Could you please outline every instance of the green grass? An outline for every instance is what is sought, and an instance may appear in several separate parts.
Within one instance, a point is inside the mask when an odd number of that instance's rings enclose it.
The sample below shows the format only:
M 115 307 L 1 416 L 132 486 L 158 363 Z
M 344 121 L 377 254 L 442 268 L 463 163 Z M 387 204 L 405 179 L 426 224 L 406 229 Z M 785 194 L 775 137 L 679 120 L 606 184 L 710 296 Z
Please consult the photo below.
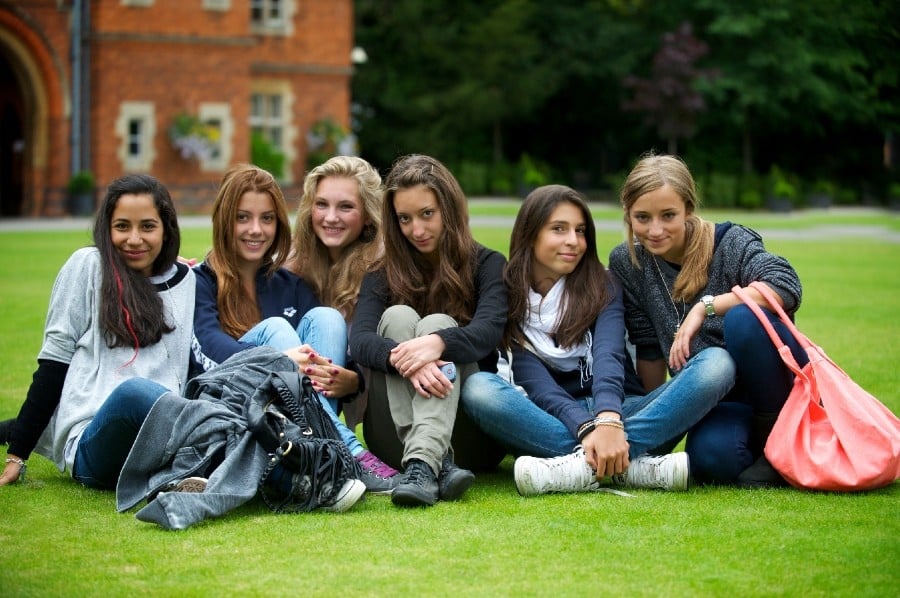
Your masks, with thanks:
M 633 499 L 603 494 L 520 498 L 515 491 L 508 458 L 494 474 L 482 474 L 462 501 L 420 510 L 398 510 L 384 497 L 370 497 L 346 514 L 272 515 L 259 501 L 182 532 L 166 532 L 116 511 L 114 494 L 84 489 L 39 456 L 31 457 L 28 482 L 0 489 L 0 543 L 6 556 L 0 596 L 139 595 L 442 595 L 559 596 L 624 594 L 646 596 L 731 595 L 896 596 L 900 585 L 900 520 L 896 517 L 900 485 L 859 495 L 696 487 L 681 495 L 637 490 Z M 900 328 L 896 315 L 900 294 L 900 245 L 861 238 L 815 241 L 771 240 L 767 247 L 791 260 L 804 282 L 804 304 L 798 315 L 798 325 L 855 379 L 897 413 L 900 409 L 898 368 Z M 0 233 L 0 277 L 6 281 L 0 304 L 0 418 L 14 416 L 24 397 L 35 365 L 49 293 L 56 272 L 72 250 L 90 242 L 85 232 Z M 201 258 L 209 246 L 208 229 L 186 229 L 182 254 Z M 476 229 L 479 241 L 505 251 L 510 228 Z M 601 232 L 597 239 L 602 256 L 622 237 L 619 232 Z M 798 229 L 819 225 L 817 214 L 791 215 Z M 880 214 L 862 224 L 882 227 L 895 225 L 896 216 Z M 706 213 L 711 220 L 732 217 Z

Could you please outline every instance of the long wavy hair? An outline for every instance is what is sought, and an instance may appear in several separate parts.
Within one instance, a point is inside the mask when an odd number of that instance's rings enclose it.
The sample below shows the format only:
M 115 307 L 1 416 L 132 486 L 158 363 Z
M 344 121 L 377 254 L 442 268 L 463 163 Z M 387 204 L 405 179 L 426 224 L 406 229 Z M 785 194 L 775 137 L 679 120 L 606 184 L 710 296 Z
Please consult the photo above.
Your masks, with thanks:
M 99 309 L 99 323 L 109 347 L 134 347 L 136 354 L 138 349 L 159 342 L 163 334 L 173 331 L 174 327 L 166 321 L 162 300 L 148 277 L 128 267 L 113 245 L 111 235 L 112 216 L 120 198 L 127 194 L 151 196 L 163 227 L 163 240 L 161 250 L 152 265 L 152 274 L 157 275 L 167 271 L 176 261 L 180 248 L 180 231 L 174 205 L 167 189 L 154 177 L 144 174 L 130 174 L 114 180 L 108 187 L 102 203 L 95 217 L 93 239 L 101 257 L 101 291 Z
M 381 178 L 376 169 L 362 158 L 350 156 L 335 156 L 310 171 L 305 179 L 292 240 L 292 253 L 287 266 L 306 281 L 313 289 L 320 302 L 339 310 L 348 322 L 354 313 L 362 279 L 381 254 L 382 246 L 380 236 L 383 192 Z M 327 177 L 352 179 L 356 184 L 364 225 L 360 235 L 344 248 L 338 261 L 332 261 L 328 249 L 314 232 L 312 225 L 312 212 L 316 200 L 319 183 Z
M 585 222 L 586 251 L 572 273 L 567 274 L 555 330 L 558 344 L 565 349 L 581 342 L 585 332 L 593 325 L 599 312 L 610 302 L 609 275 L 598 257 L 595 226 L 589 207 L 583 196 L 573 189 L 562 185 L 547 185 L 535 189 L 524 200 L 515 219 L 511 235 L 509 259 L 504 271 L 504 282 L 507 288 L 509 314 L 504 338 L 507 348 L 511 343 L 524 344 L 524 337 L 521 325 L 528 318 L 529 304 L 528 297 L 534 274 L 534 244 L 555 209 L 562 203 L 568 203 L 578 208 Z
M 466 197 L 456 179 L 442 163 L 429 156 L 414 154 L 399 159 L 393 166 L 385 181 L 385 194 L 382 212 L 384 247 L 383 265 L 389 289 L 396 301 L 414 308 L 419 314 L 446 313 L 463 325 L 471 321 L 475 309 L 474 276 L 477 247 L 469 227 Z M 403 236 L 394 205 L 394 198 L 398 191 L 412 188 L 421 185 L 434 192 L 442 220 L 443 231 L 437 244 L 438 262 L 435 266 Z
M 290 225 L 284 196 L 274 177 L 267 171 L 249 164 L 238 164 L 227 171 L 222 180 L 214 204 L 212 216 L 213 232 L 213 247 L 204 260 L 217 276 L 217 303 L 220 325 L 225 332 L 238 339 L 262 318 L 258 303 L 250 297 L 241 282 L 238 262 L 237 241 L 234 230 L 240 200 L 246 192 L 264 193 L 271 198 L 276 216 L 276 230 L 272 245 L 263 256 L 261 267 L 266 269 L 266 275 L 271 276 L 284 264 L 290 249 Z
M 623 186 L 620 197 L 629 239 L 634 238 L 630 215 L 633 205 L 641 196 L 668 185 L 684 202 L 686 214 L 685 225 L 685 250 L 681 269 L 673 285 L 672 297 L 676 300 L 691 301 L 708 283 L 708 271 L 714 248 L 714 224 L 699 217 L 695 212 L 700 203 L 693 178 L 686 164 L 678 157 L 671 155 L 655 155 L 651 153 L 643 156 L 628 175 Z M 636 267 L 640 267 L 633 243 L 629 243 L 629 250 L 632 262 Z

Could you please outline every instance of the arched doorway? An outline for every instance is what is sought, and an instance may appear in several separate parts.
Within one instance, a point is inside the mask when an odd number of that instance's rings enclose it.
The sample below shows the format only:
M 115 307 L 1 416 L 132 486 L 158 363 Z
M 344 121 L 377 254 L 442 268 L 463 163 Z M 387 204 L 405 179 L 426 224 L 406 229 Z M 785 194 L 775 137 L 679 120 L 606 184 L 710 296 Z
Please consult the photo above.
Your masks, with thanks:
M 25 121 L 23 97 L 11 65 L 4 54 L 0 51 L 0 217 L 21 216 L 24 197 L 24 187 Z

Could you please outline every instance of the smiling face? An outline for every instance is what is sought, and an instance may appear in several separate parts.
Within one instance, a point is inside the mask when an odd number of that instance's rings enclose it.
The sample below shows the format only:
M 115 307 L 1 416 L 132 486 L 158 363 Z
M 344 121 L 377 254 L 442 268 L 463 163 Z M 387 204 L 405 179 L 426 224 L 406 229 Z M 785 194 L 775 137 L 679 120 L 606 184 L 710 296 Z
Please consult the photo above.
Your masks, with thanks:
M 575 205 L 564 200 L 557 205 L 541 228 L 532 246 L 532 287 L 541 294 L 546 294 L 560 278 L 573 272 L 580 262 L 587 249 L 587 241 L 585 235 L 586 224 L 582 211 Z
M 111 216 L 110 233 L 113 245 L 128 267 L 146 276 L 151 276 L 153 269 L 153 265 L 161 251 L 164 240 L 164 227 L 152 196 L 148 194 L 124 194 L 119 197 Z
M 355 179 L 347 177 L 325 177 L 319 181 L 314 198 L 311 215 L 312 228 L 317 237 L 328 250 L 332 260 L 337 261 L 344 249 L 358 239 L 366 223 L 357 183 Z
M 250 270 L 254 271 L 260 267 L 264 257 L 272 245 L 277 231 L 277 218 L 273 200 L 268 194 L 254 191 L 247 191 L 241 197 L 238 203 L 234 225 L 234 240 L 239 266 L 242 270 Z
M 423 185 L 419 185 L 396 191 L 393 198 L 393 204 L 402 234 L 415 248 L 430 259 L 436 259 L 438 244 L 443 233 L 443 222 L 436 195 L 432 190 Z
M 685 248 L 687 212 L 685 202 L 668 184 L 639 197 L 632 205 L 628 213 L 629 222 L 635 237 L 648 252 L 676 264 L 680 264 L 683 260 Z

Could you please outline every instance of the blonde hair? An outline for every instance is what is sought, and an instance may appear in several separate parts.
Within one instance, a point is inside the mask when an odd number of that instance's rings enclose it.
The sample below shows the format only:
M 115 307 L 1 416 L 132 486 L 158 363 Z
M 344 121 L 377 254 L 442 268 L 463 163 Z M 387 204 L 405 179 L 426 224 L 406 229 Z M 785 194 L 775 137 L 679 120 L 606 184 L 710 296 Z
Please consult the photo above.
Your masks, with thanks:
M 687 301 L 691 300 L 707 285 L 709 265 L 712 259 L 714 247 L 714 224 L 704 220 L 694 213 L 699 204 L 694 180 L 687 166 L 680 158 L 670 155 L 655 155 L 651 153 L 643 156 L 628 175 L 621 191 L 620 200 L 624 210 L 624 217 L 629 240 L 634 238 L 630 215 L 631 208 L 640 197 L 668 185 L 684 202 L 686 211 L 685 230 L 685 250 L 681 270 L 674 283 L 672 293 L 673 299 Z M 633 265 L 640 267 L 633 243 L 628 244 Z
M 247 192 L 265 193 L 272 199 L 277 221 L 275 237 L 271 246 L 261 260 L 264 267 L 268 263 L 267 275 L 271 276 L 282 266 L 290 248 L 290 226 L 284 196 L 274 177 L 265 170 L 249 164 L 237 164 L 225 173 L 215 200 L 212 216 L 213 228 L 213 246 L 205 261 L 217 277 L 217 304 L 221 329 L 232 337 L 239 338 L 261 320 L 261 313 L 256 301 L 251 301 L 241 283 L 234 230 L 240 199 Z
M 350 156 L 335 156 L 310 171 L 305 179 L 292 240 L 292 254 L 287 267 L 303 278 L 312 288 L 321 303 L 338 309 L 348 321 L 352 319 L 363 277 L 380 255 L 382 245 L 380 241 L 382 192 L 381 178 L 376 169 L 362 158 Z M 356 183 L 365 224 L 359 237 L 344 249 L 339 260 L 332 263 L 328 249 L 317 236 L 312 227 L 312 212 L 319 183 L 327 177 L 353 179 Z

